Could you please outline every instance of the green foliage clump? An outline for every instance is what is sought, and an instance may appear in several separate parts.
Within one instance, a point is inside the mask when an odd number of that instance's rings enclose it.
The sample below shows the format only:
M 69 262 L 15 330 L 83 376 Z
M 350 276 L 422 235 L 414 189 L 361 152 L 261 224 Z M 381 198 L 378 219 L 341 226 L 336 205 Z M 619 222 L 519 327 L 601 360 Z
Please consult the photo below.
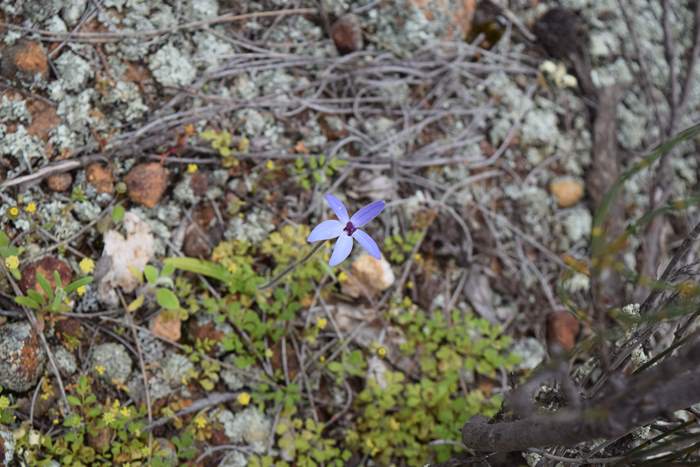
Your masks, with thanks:
M 321 186 L 326 186 L 333 176 L 339 172 L 341 168 L 347 165 L 347 161 L 342 160 L 335 157 L 328 158 L 322 154 L 318 156 L 298 157 L 290 170 L 290 174 L 297 179 L 300 186 L 305 190 L 310 190 L 313 184 Z
M 249 146 L 249 140 L 243 136 L 239 140 L 236 148 L 232 147 L 233 138 L 230 132 L 225 130 L 219 131 L 210 129 L 201 132 L 199 136 L 206 141 L 210 142 L 212 148 L 216 150 L 222 158 L 222 166 L 226 168 L 237 166 L 238 161 L 235 157 L 235 152 L 242 153 L 247 153 Z
M 392 314 L 392 320 L 404 330 L 407 340 L 399 347 L 402 354 L 417 357 L 419 370 L 414 380 L 407 380 L 403 373 L 387 371 L 380 380 L 370 377 L 365 388 L 356 398 L 355 407 L 359 416 L 353 428 L 347 432 L 347 443 L 382 465 L 401 462 L 411 465 L 424 465 L 432 456 L 438 461 L 446 461 L 459 446 L 461 426 L 472 416 L 478 414 L 492 416 L 499 410 L 502 400 L 500 394 L 490 397 L 481 390 L 464 391 L 461 379 L 467 374 L 477 377 L 494 377 L 496 369 L 511 370 L 517 362 L 517 357 L 509 352 L 510 339 L 502 335 L 499 327 L 475 316 L 452 312 L 449 322 L 440 312 L 430 316 L 406 302 Z M 430 443 L 435 441 L 447 441 L 434 445 Z
M 423 233 L 419 230 L 410 230 L 404 235 L 393 235 L 384 239 L 384 254 L 390 261 L 396 264 L 403 264 L 407 259 L 407 257 L 414 247 L 420 240 Z
M 144 430 L 145 407 L 137 408 L 123 405 L 117 400 L 99 401 L 92 388 L 92 381 L 88 376 L 82 375 L 78 379 L 76 384 L 68 387 L 69 393 L 67 399 L 73 411 L 63 419 L 61 430 L 54 436 L 39 433 L 25 425 L 16 433 L 18 452 L 22 453 L 22 460 L 28 465 L 45 466 L 54 465 L 54 461 L 58 461 L 62 465 L 69 465 L 78 467 L 96 465 L 121 465 L 144 466 L 149 464 L 149 460 L 155 465 L 162 453 L 152 452 L 148 445 L 148 435 Z M 59 420 L 55 418 L 54 423 L 59 424 Z

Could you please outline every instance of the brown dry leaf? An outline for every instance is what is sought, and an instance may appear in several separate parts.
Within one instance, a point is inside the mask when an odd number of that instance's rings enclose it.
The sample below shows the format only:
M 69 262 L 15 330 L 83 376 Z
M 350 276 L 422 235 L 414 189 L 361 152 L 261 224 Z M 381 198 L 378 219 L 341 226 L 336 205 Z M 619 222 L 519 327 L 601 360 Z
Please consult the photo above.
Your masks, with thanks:
M 181 322 L 179 318 L 172 313 L 167 311 L 161 311 L 156 317 L 151 320 L 150 327 L 151 332 L 156 336 L 172 342 L 178 342 L 181 336 Z
M 570 351 L 574 348 L 580 329 L 580 323 L 572 314 L 564 310 L 551 312 L 547 317 L 547 341 L 550 348 L 557 346 L 566 351 Z
M 362 49 L 364 44 L 363 40 L 361 24 L 359 18 L 355 15 L 351 13 L 341 16 L 331 27 L 330 34 L 339 53 L 343 55 L 351 53 Z

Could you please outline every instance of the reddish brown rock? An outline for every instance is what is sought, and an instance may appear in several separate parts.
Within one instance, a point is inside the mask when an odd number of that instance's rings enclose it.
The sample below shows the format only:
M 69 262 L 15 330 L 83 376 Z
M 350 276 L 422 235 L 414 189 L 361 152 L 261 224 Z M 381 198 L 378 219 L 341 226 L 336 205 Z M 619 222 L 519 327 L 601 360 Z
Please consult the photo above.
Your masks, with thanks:
M 72 281 L 72 272 L 69 266 L 63 261 L 55 257 L 47 256 L 43 258 L 27 265 L 21 271 L 22 278 L 19 283 L 20 287 L 25 293 L 32 288 L 43 294 L 44 292 L 36 279 L 36 274 L 41 273 L 47 280 L 52 287 L 56 287 L 56 282 L 54 278 L 54 271 L 58 272 L 62 283 L 64 287 Z
M 57 114 L 55 107 L 41 100 L 32 100 L 28 107 L 28 109 L 32 116 L 32 120 L 27 130 L 30 135 L 38 137 L 44 142 L 48 142 L 50 132 L 60 123 L 60 119 Z
M 566 351 L 570 351 L 574 348 L 580 329 L 579 321 L 569 312 L 564 310 L 561 310 L 550 313 L 547 317 L 547 339 L 550 349 L 558 348 Z
M 16 322 L 0 327 L 0 366 L 0 386 L 11 391 L 24 392 L 34 387 L 43 371 L 46 359 L 45 351 L 36 332 L 28 322 Z
M 207 258 L 211 253 L 213 247 L 219 243 L 223 236 L 221 226 L 217 225 L 214 208 L 208 203 L 198 205 L 195 209 L 192 217 L 193 222 L 188 226 L 186 231 L 183 246 L 183 250 L 187 256 Z
M 167 311 L 161 311 L 156 317 L 151 320 L 150 327 L 151 332 L 156 336 L 172 342 L 177 342 L 181 336 L 181 322 L 179 318 L 172 313 Z
M 50 190 L 54 192 L 63 192 L 68 190 L 71 186 L 73 179 L 71 173 L 60 173 L 62 174 L 57 174 L 47 177 L 47 185 Z
M 163 166 L 156 162 L 137 164 L 130 170 L 125 179 L 127 187 L 127 193 L 130 199 L 134 202 L 149 208 L 155 207 L 163 196 L 168 184 L 168 171 Z
M 346 14 L 338 19 L 331 27 L 330 33 L 337 49 L 340 54 L 348 54 L 362 49 L 364 44 L 363 41 L 362 31 L 359 18 L 353 14 Z
M 96 190 L 101 193 L 113 193 L 114 189 L 114 178 L 111 170 L 100 163 L 91 163 L 86 170 L 86 177 L 88 182 L 95 187 Z
M 2 51 L 2 59 L 0 67 L 0 74 L 6 78 L 12 80 L 18 79 L 25 80 L 32 80 L 37 73 L 45 80 L 48 76 L 48 62 L 46 52 L 40 43 L 35 41 L 21 40 L 15 44 L 7 47 Z

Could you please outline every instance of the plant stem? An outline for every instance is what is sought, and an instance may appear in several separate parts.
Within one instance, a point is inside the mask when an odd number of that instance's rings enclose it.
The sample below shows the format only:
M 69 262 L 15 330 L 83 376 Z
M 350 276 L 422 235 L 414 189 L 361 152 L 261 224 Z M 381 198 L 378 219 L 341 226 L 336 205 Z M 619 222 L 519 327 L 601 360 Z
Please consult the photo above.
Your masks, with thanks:
M 319 242 L 305 257 L 293 263 L 286 268 L 279 274 L 267 283 L 262 285 L 258 287 L 259 290 L 263 290 L 272 287 L 278 283 L 283 277 L 293 270 L 298 266 L 304 263 L 310 259 L 321 247 L 326 242 Z

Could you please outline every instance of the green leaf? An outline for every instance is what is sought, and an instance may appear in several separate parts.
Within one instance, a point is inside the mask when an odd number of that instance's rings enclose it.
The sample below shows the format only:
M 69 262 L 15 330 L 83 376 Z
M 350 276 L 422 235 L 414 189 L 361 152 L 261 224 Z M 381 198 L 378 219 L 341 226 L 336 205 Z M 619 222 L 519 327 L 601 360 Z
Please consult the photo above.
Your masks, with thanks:
M 162 288 L 158 288 L 156 291 L 156 300 L 159 305 L 169 310 L 175 310 L 180 308 L 180 304 L 177 297 L 171 290 Z
M 202 275 L 216 279 L 223 282 L 227 282 L 231 280 L 231 273 L 224 267 L 214 262 L 200 259 L 185 257 L 170 257 L 163 262 L 167 265 L 170 265 L 175 268 Z
M 117 223 L 121 222 L 124 217 L 125 213 L 125 208 L 121 205 L 116 205 L 112 210 L 112 222 Z
M 72 282 L 66 286 L 65 291 L 68 294 L 72 293 L 80 287 L 85 286 L 93 282 L 93 276 L 86 276 L 76 280 Z
M 77 414 L 69 414 L 65 419 L 63 424 L 65 427 L 74 428 L 80 426 L 81 422 L 81 417 Z
M 4 231 L 0 231 L 0 247 L 4 247 L 8 246 L 10 242 L 9 238 L 5 232 Z
M 146 279 L 149 284 L 154 285 L 156 282 L 158 278 L 158 271 L 154 266 L 150 265 L 146 265 L 144 268 L 143 273 Z
M 19 304 L 20 305 L 28 307 L 34 309 L 39 309 L 40 306 L 41 305 L 29 297 L 27 296 L 17 296 L 19 297 L 15 297 L 15 302 Z
M 36 278 L 37 282 L 40 286 L 46 295 L 49 299 L 50 300 L 53 296 L 53 290 L 49 283 L 47 279 L 42 273 L 38 272 L 36 272 Z
M 78 406 L 82 404 L 81 400 L 77 397 L 72 395 L 68 395 L 67 398 L 68 403 L 72 406 Z
M 133 312 L 137 310 L 143 305 L 145 297 L 142 293 L 127 306 L 127 311 L 132 312 Z

